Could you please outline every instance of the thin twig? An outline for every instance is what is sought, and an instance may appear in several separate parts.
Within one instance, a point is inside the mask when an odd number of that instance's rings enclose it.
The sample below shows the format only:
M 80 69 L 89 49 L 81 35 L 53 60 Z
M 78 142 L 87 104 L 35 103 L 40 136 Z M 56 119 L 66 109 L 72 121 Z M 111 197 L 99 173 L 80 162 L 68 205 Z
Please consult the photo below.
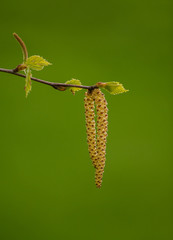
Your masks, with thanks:
M 61 83 L 51 82 L 36 78 L 32 77 L 31 76 L 31 80 L 44 84 L 51 86 L 56 89 L 59 90 L 61 90 L 57 88 L 60 87 L 74 87 L 81 88 L 85 89 L 92 90 L 96 88 L 99 88 L 95 85 L 90 86 L 78 85 L 69 84 Z M 24 78 L 26 77 L 25 75 L 18 73 L 11 69 L 8 69 L 0 68 L 0 72 L 3 72 L 11 74 Z

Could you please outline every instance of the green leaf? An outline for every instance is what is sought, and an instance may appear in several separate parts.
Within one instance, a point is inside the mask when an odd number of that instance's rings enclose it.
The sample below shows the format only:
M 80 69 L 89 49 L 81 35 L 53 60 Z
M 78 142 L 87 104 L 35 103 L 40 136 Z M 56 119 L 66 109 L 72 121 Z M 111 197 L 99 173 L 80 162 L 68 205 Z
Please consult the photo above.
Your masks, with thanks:
M 81 84 L 80 80 L 74 79 L 67 81 L 66 84 L 78 85 L 82 85 Z M 70 89 L 72 93 L 74 96 L 76 91 L 79 91 L 83 88 L 72 87 L 68 87 L 69 91 Z
M 50 63 L 43 58 L 37 55 L 32 55 L 34 56 L 29 57 L 25 62 L 26 65 L 31 69 L 39 71 L 43 69 L 45 65 L 46 66 L 51 65 L 51 63 Z
M 27 98 L 28 94 L 31 90 L 31 78 L 32 76 L 31 71 L 28 67 L 25 71 L 26 72 L 25 85 L 24 89 L 25 89 L 26 96 Z
M 111 82 L 101 83 L 102 82 L 98 83 L 95 85 L 101 88 L 103 88 L 109 92 L 109 93 L 114 95 L 117 94 L 123 93 L 128 91 L 130 90 L 126 90 L 123 86 L 123 85 L 118 82 Z

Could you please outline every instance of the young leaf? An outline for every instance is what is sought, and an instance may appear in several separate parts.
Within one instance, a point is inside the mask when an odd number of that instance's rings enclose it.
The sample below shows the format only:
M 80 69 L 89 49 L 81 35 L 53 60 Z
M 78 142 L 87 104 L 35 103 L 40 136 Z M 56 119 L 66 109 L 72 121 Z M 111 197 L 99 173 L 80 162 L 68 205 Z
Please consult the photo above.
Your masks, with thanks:
M 66 84 L 78 85 L 82 85 L 81 84 L 80 80 L 74 79 L 67 81 Z M 73 95 L 74 95 L 76 91 L 80 91 L 81 89 L 82 88 L 73 87 L 69 87 L 69 91 L 70 89 Z
M 45 65 L 46 66 L 51 65 L 51 63 L 50 63 L 43 58 L 37 55 L 32 55 L 34 56 L 29 57 L 25 62 L 26 65 L 31 69 L 39 71 L 43 69 Z
M 129 91 L 127 90 L 123 87 L 123 85 L 118 82 L 110 82 L 102 83 L 100 82 L 95 85 L 101 88 L 103 88 L 109 92 L 109 93 L 114 95 L 117 94 L 123 93 Z
M 31 90 L 31 76 L 32 76 L 31 72 L 29 68 L 27 68 L 25 72 L 26 72 L 25 85 L 24 89 L 25 89 L 26 96 L 27 98 L 28 94 Z

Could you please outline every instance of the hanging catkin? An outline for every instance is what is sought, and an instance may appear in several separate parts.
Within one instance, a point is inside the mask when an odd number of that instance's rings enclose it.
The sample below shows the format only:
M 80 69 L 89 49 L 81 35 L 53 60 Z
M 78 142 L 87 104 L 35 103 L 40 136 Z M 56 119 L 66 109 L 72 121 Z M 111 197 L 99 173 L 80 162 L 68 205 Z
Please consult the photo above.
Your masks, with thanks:
M 106 142 L 108 127 L 108 113 L 107 102 L 105 98 L 103 93 L 99 90 L 101 89 L 94 89 L 92 92 L 92 96 L 95 103 L 97 115 L 97 160 L 95 178 L 95 182 L 97 187 L 99 188 L 101 187 L 104 170 L 106 158 Z
M 90 156 L 91 159 L 94 167 L 96 167 L 97 159 L 96 139 L 96 134 L 95 117 L 95 110 L 94 101 L 92 97 L 92 93 L 89 91 L 88 90 L 85 94 L 84 103 L 85 101 L 85 114 L 86 122 L 87 138 L 88 148 Z

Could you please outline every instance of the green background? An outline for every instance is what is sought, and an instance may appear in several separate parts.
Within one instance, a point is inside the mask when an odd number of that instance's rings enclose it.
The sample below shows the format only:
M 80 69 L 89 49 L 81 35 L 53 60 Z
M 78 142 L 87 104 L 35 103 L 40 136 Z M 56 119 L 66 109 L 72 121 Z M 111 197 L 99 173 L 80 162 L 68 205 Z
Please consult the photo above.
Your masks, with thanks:
M 12 35 L 13 31 L 18 33 L 26 43 L 30 55 L 38 54 L 44 57 L 53 64 L 40 72 L 33 71 L 33 76 L 51 81 L 64 82 L 73 78 L 80 79 L 84 85 L 90 85 L 100 81 L 120 81 L 130 92 L 115 96 L 105 93 L 109 109 L 109 130 L 107 148 L 107 158 L 102 188 L 96 189 L 94 181 L 94 170 L 91 164 L 87 148 L 83 99 L 85 91 L 81 91 L 74 96 L 69 92 L 59 92 L 48 86 L 33 82 L 32 91 L 26 100 L 24 90 L 24 79 L 0 72 L 0 107 L 1 111 L 0 124 L 0 239 L 5 240 L 94 239 L 141 240 L 151 239 L 162 240 L 171 240 L 173 236 L 171 231 L 172 151 L 172 40 L 172 0 L 144 1 L 131 0 L 115 1 L 111 0 L 103 1 L 76 1 L 10 1 L 1 0 L 0 24 L 1 28 L 0 49 L 0 67 L 13 68 L 22 62 L 22 55 L 20 47 Z

